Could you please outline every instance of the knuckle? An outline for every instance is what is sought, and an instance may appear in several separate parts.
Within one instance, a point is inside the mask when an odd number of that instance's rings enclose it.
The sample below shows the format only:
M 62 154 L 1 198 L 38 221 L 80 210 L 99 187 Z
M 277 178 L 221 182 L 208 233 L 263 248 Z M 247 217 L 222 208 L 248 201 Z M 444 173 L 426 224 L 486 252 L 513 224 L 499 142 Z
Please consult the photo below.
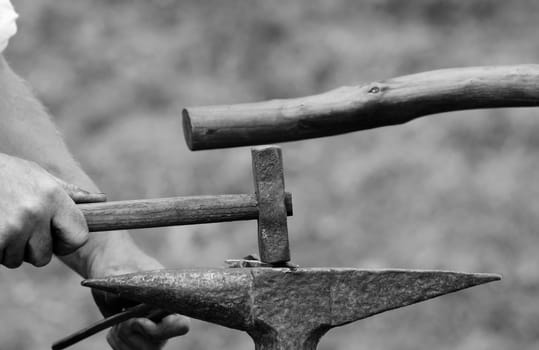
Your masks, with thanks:
M 73 204 L 71 208 L 70 219 L 73 235 L 74 236 L 82 238 L 86 237 L 88 234 L 88 228 L 85 216 L 84 215 L 81 210 L 80 210 Z
M 172 322 L 176 325 L 171 335 L 172 336 L 178 336 L 183 335 L 188 333 L 190 329 L 191 322 L 190 318 L 184 316 L 179 314 L 172 314 L 167 317 L 170 317 Z
M 43 193 L 43 197 L 47 200 L 52 200 L 58 198 L 59 195 L 63 193 L 63 190 L 59 184 L 52 180 L 48 180 L 43 183 L 41 187 L 42 193 Z
M 35 162 L 31 160 L 19 158 L 18 161 L 19 166 L 23 167 L 28 171 L 32 172 L 33 173 L 38 173 L 42 171 L 42 168 Z
M 87 235 L 88 231 L 88 227 L 87 224 L 86 219 L 82 211 L 75 207 L 74 210 L 74 220 L 76 224 L 79 228 L 83 235 Z
M 10 269 L 14 269 L 19 267 L 22 265 L 23 261 L 24 260 L 14 259 L 16 260 L 11 259 L 13 260 L 8 260 L 3 262 L 3 263 L 6 267 Z
M 83 233 L 69 234 L 68 239 L 61 242 L 56 242 L 53 246 L 53 250 L 56 255 L 61 256 L 67 255 L 73 253 L 83 246 L 88 240 L 88 235 L 82 232 Z
M 41 204 L 37 201 L 28 201 L 22 206 L 21 207 L 21 214 L 20 214 L 23 218 L 27 220 L 30 219 L 37 219 L 41 217 L 43 215 L 44 211 L 44 205 Z
M 26 159 L 21 159 L 27 166 L 34 169 L 38 169 L 41 170 L 42 168 L 34 161 Z
M 79 248 L 85 244 L 88 240 L 88 231 L 86 230 L 82 230 L 84 231 L 78 231 L 78 233 L 76 235 L 76 239 L 75 246 L 76 246 L 75 250 Z
M 36 267 L 42 267 L 48 264 L 52 259 L 52 254 L 47 254 L 39 257 L 37 257 L 30 263 Z
M 182 321 L 183 329 L 185 332 L 185 333 L 189 332 L 189 331 L 191 327 L 191 319 L 182 315 L 179 315 L 182 317 Z
M 51 261 L 52 257 L 52 244 L 45 242 L 40 242 L 37 247 L 30 245 L 27 246 L 27 250 L 25 258 L 26 262 L 27 261 L 31 264 L 36 267 L 42 267 L 46 265 Z
M 24 231 L 25 225 L 25 220 L 23 216 L 21 215 L 16 215 L 18 216 L 13 215 L 10 219 L 6 220 L 2 226 L 4 233 L 9 237 L 5 240 L 10 240 L 10 238 L 15 238 L 20 237 L 22 232 Z

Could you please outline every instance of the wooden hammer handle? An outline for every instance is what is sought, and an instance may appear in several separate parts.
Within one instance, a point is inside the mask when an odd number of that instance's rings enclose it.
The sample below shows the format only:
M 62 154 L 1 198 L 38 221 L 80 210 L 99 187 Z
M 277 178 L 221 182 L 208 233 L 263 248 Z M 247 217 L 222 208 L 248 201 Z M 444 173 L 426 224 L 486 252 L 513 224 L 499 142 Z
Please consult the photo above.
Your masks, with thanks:
M 78 205 L 85 217 L 90 231 L 104 231 L 182 225 L 258 219 L 258 203 L 254 194 L 237 194 L 233 195 L 179 197 L 137 200 L 82 204 Z M 290 193 L 286 193 L 285 200 L 287 215 L 292 215 L 292 202 Z
M 275 143 L 327 136 L 391 125 L 401 124 L 422 116 L 451 111 L 482 108 L 539 106 L 539 64 L 524 65 L 460 68 L 431 71 L 355 86 L 342 87 L 322 94 L 292 99 L 286 99 L 244 104 L 188 108 L 183 111 L 183 129 L 188 148 L 196 150 Z

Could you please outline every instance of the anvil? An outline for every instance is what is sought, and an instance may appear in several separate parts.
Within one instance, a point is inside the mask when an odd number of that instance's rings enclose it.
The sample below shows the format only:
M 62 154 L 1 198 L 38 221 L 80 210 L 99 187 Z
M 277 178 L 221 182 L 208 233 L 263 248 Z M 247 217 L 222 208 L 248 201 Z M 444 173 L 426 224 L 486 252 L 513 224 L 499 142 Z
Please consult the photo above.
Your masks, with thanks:
M 349 268 L 254 268 L 169 270 L 158 270 L 84 281 L 82 285 L 112 293 L 125 298 L 158 306 L 167 310 L 246 332 L 251 336 L 258 350 L 315 350 L 319 340 L 329 329 L 340 326 L 389 310 L 419 302 L 466 288 L 501 279 L 495 274 L 471 274 L 442 271 L 387 270 L 364 270 Z

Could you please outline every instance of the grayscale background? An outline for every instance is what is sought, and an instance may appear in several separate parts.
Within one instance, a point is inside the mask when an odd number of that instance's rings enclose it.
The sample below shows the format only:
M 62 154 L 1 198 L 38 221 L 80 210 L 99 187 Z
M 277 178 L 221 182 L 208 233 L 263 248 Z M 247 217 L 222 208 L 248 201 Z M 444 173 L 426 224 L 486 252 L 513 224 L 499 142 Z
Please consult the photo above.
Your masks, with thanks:
M 5 53 L 13 68 L 26 79 L 51 112 L 75 156 L 112 200 L 169 196 L 252 192 L 249 148 L 194 152 L 187 151 L 181 130 L 180 113 L 184 106 L 239 103 L 320 93 L 333 88 L 441 68 L 480 65 L 535 63 L 539 62 L 539 1 L 494 1 L 306 0 L 302 1 L 200 0 L 184 1 L 162 0 L 17 0 L 13 2 L 20 15 L 19 30 Z M 293 261 L 303 266 L 346 266 L 362 268 L 413 268 L 502 273 L 504 280 L 387 313 L 331 331 L 322 340 L 319 349 L 478 350 L 539 349 L 539 108 L 466 111 L 425 118 L 405 125 L 283 145 L 286 188 L 294 194 L 294 217 L 289 221 Z M 28 266 L 16 271 L 0 268 L 0 348 L 9 350 L 46 349 L 54 341 L 100 318 L 87 289 L 78 286 L 81 278 L 57 261 L 41 270 Z M 221 266 L 226 258 L 237 258 L 256 251 L 256 222 L 246 222 L 133 231 L 134 238 L 168 267 Z M 168 349 L 254 349 L 249 337 L 241 333 L 194 320 L 191 334 L 170 342 Z M 104 333 L 77 345 L 74 349 L 105 349 Z

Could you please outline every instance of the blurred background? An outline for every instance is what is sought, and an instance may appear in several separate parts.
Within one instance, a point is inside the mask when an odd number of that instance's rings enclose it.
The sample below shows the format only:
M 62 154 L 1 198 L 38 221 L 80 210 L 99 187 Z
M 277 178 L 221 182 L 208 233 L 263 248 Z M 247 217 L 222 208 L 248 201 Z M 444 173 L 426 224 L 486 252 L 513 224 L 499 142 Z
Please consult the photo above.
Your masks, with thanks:
M 191 153 L 184 144 L 180 120 L 181 107 L 214 104 L 227 104 L 316 94 L 337 87 L 441 68 L 539 62 L 539 1 L 503 1 L 295 0 L 291 1 L 203 0 L 180 1 L 168 0 L 15 0 L 14 4 L 20 14 L 19 33 L 12 39 L 5 55 L 15 70 L 25 78 L 48 108 L 80 163 L 113 200 L 166 196 L 252 192 L 250 149 L 244 148 Z M 417 268 L 502 273 L 504 280 L 380 315 L 331 331 L 322 340 L 319 349 L 450 349 L 454 350 L 539 349 L 539 340 L 539 135 L 539 108 L 465 111 L 421 119 L 405 125 L 283 145 L 286 188 L 294 194 L 294 217 L 289 221 L 293 261 L 303 266 L 345 266 L 361 268 Z M 41 270 L 28 266 L 16 271 L 0 268 L 0 348 L 10 350 L 47 349 L 53 341 L 100 318 L 88 291 L 78 285 L 81 279 L 57 261 Z M 223 260 L 256 252 L 256 222 L 246 222 L 133 231 L 134 238 L 168 267 L 223 266 Z M 241 333 L 194 320 L 190 335 L 170 342 L 168 349 L 254 349 L 249 337 Z M 105 349 L 104 332 L 73 347 L 80 350 Z

